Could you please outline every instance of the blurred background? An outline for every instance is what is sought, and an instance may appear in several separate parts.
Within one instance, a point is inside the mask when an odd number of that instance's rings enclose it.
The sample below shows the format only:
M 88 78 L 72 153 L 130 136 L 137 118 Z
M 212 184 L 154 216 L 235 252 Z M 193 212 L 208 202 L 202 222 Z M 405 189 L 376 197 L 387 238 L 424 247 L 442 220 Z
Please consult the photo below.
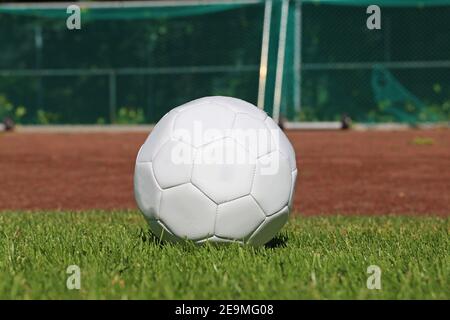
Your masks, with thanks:
M 338 121 L 345 114 L 360 123 L 437 123 L 450 121 L 450 0 L 377 0 L 381 10 L 381 30 L 368 30 L 366 20 L 371 15 L 365 12 L 372 1 L 358 0 L 292 0 L 190 1 L 78 2 L 81 9 L 81 30 L 68 30 L 66 24 L 68 3 L 59 2 L 39 3 L 9 2 L 0 4 L 0 118 L 11 116 L 18 124 L 132 124 L 155 123 L 170 109 L 187 101 L 206 95 L 229 95 L 257 104 L 275 117 L 283 117 L 292 122 Z

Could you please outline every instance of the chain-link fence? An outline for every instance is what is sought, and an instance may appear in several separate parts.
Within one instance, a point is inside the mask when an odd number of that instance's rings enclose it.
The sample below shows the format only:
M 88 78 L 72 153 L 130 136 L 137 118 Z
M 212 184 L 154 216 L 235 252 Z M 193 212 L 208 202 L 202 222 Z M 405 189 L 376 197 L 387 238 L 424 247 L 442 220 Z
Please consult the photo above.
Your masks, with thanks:
M 450 22 L 450 6 L 430 7 L 415 6 L 395 7 L 381 7 L 381 30 L 369 30 L 366 26 L 366 6 L 327 6 L 303 5 L 302 94 L 302 109 L 297 119 L 312 120 L 333 120 L 346 113 L 356 120 L 366 122 L 401 122 L 446 121 L 450 120 Z
M 0 53 L 0 95 L 4 95 L 15 106 L 23 106 L 27 111 L 20 120 L 25 123 L 128 123 L 155 122 L 171 108 L 195 98 L 207 95 L 230 95 L 256 102 L 264 6 L 251 5 L 212 5 L 206 11 L 204 6 L 143 7 L 139 12 L 131 8 L 101 9 L 101 14 L 92 16 L 81 14 L 82 26 L 80 30 L 68 30 L 66 26 L 67 13 L 63 9 L 54 14 L 55 9 L 42 8 L 29 12 L 11 11 L 0 14 L 0 36 L 2 49 Z M 149 19 L 145 13 L 151 14 Z
M 397 7 L 398 1 L 381 1 L 381 30 L 369 30 L 366 25 L 367 14 L 365 1 L 328 1 L 246 0 L 200 4 L 188 1 L 169 5 L 156 2 L 117 7 L 81 8 L 82 30 L 68 30 L 66 26 L 67 13 L 64 7 L 37 5 L 0 6 L 0 116 L 9 114 L 23 123 L 154 123 L 171 108 L 192 99 L 207 95 L 231 95 L 262 105 L 271 114 L 278 98 L 282 115 L 291 121 L 333 121 L 345 114 L 360 122 L 396 122 L 449 121 L 450 115 L 450 1 L 404 1 Z

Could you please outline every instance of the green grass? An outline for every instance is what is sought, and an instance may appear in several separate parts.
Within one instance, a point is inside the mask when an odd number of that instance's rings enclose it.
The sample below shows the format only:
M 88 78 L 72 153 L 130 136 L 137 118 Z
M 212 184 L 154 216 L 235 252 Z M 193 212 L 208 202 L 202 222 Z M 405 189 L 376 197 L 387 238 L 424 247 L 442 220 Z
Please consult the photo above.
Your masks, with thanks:
M 416 145 L 423 145 L 427 146 L 428 145 L 434 145 L 435 143 L 434 139 L 433 138 L 425 137 L 417 137 L 413 139 L 412 143 Z
M 240 298 L 271 299 L 284 299 L 399 298 L 450 299 L 449 218 L 427 217 L 303 217 L 292 219 L 270 246 L 256 249 L 237 245 L 218 247 L 210 245 L 198 246 L 190 244 L 160 244 L 149 235 L 144 220 L 138 212 L 103 212 L 93 211 L 84 213 L 56 212 L 45 213 L 5 212 L 0 214 L 0 298 L 7 299 L 77 299 L 123 299 L 143 298 L 228 299 Z M 69 291 L 66 287 L 66 268 L 74 263 L 81 268 L 81 289 Z M 367 268 L 370 264 L 381 267 L 381 290 L 367 290 Z

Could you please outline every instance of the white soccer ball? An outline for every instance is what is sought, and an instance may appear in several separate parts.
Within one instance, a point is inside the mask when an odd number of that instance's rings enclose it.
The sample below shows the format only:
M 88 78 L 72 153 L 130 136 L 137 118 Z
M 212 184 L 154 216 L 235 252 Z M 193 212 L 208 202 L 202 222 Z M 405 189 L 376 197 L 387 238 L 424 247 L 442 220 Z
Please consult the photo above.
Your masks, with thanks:
M 150 226 L 151 231 L 160 239 L 172 241 L 187 239 L 200 243 L 205 241 L 220 242 L 232 242 L 236 241 L 253 245 L 261 245 L 271 240 L 287 221 L 292 202 L 297 173 L 294 149 L 288 139 L 275 122 L 264 112 L 253 105 L 242 100 L 229 97 L 216 96 L 197 99 L 173 109 L 159 121 L 139 151 L 136 162 L 134 180 L 135 199 Z

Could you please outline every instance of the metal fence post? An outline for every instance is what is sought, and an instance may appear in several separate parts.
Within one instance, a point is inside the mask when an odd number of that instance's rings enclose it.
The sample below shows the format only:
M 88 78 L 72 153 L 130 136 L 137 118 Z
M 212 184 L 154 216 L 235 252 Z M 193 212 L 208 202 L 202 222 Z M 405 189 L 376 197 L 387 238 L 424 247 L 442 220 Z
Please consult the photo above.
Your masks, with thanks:
M 288 19 L 289 7 L 289 0 L 283 0 L 281 12 L 280 25 L 279 38 L 277 58 L 276 74 L 274 95 L 273 110 L 272 119 L 277 123 L 279 122 L 280 114 L 283 76 L 284 76 L 284 66 L 286 46 L 287 23 Z
M 116 72 L 112 69 L 109 73 L 109 115 L 110 123 L 112 124 L 116 122 Z
M 293 96 L 294 109 L 297 113 L 301 111 L 301 81 L 302 77 L 301 74 L 302 70 L 301 66 L 302 58 L 302 43 L 301 45 L 302 37 L 302 0 L 298 0 L 295 5 L 295 10 L 294 45 L 294 98 Z
M 44 43 L 43 41 L 44 39 L 42 33 L 42 25 L 37 23 L 34 27 L 35 52 L 35 69 L 38 70 L 42 68 L 42 51 Z M 36 110 L 41 110 L 43 107 L 43 80 L 41 76 L 38 76 L 37 79 L 36 105 Z
M 267 76 L 269 46 L 270 32 L 271 19 L 272 11 L 272 0 L 266 0 L 265 5 L 262 40 L 261 55 L 259 71 L 259 80 L 258 95 L 257 106 L 264 111 L 265 92 Z

